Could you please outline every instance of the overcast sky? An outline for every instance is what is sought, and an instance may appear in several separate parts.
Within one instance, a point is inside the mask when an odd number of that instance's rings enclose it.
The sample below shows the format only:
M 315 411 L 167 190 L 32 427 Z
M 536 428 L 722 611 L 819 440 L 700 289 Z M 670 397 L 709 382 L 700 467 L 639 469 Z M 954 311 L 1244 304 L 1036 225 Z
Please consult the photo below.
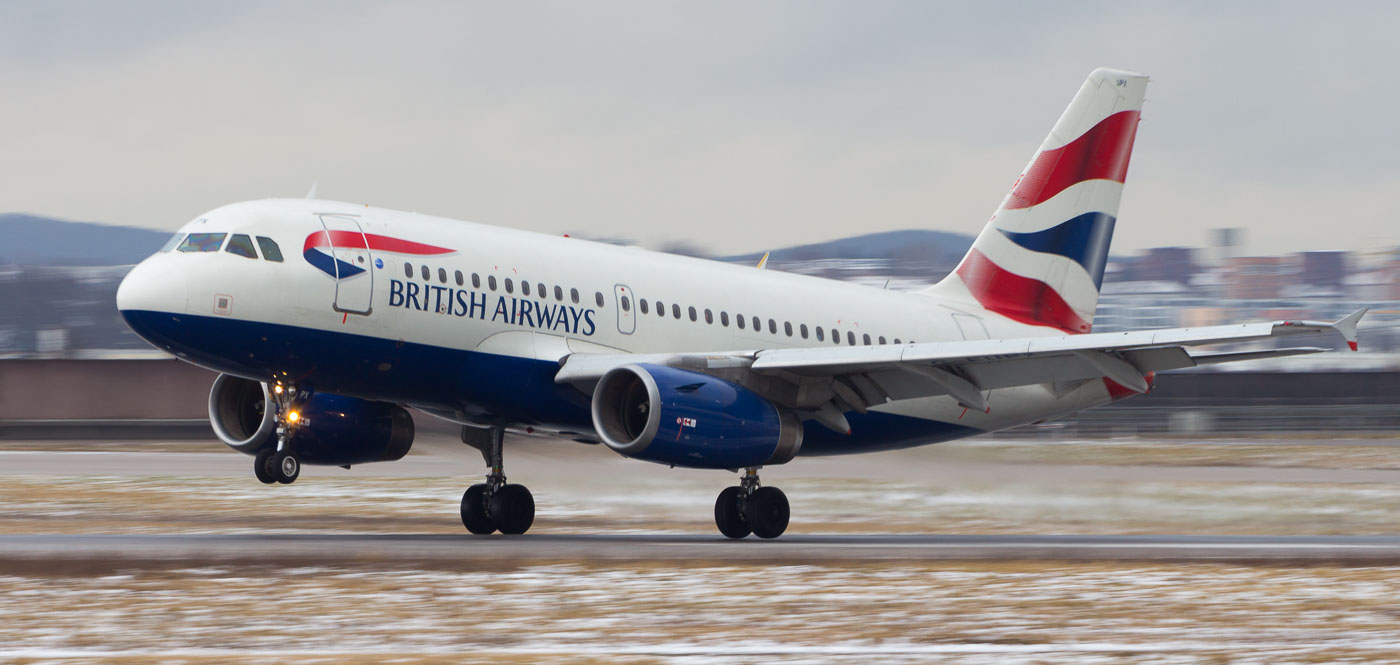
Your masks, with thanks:
M 663 2 L 465 3 L 128 2 L 3 2 L 0 12 L 0 209 L 171 230 L 207 209 L 243 199 L 302 195 L 317 180 L 320 196 L 533 230 L 630 237 L 650 245 L 685 239 L 719 251 L 754 250 L 883 230 L 926 228 L 973 233 L 980 229 L 1090 69 L 1103 65 L 1152 74 L 1113 248 L 1116 254 L 1161 245 L 1204 245 L 1209 227 L 1243 226 L 1250 253 L 1318 249 L 1369 249 L 1400 245 L 1399 3 L 1203 3 Z

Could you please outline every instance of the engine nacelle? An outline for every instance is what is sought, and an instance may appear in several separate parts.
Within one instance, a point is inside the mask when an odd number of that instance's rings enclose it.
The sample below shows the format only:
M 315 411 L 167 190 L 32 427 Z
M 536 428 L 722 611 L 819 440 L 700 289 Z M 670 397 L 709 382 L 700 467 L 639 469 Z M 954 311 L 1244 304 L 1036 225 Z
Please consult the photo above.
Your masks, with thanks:
M 803 430 L 800 418 L 744 387 L 710 375 L 650 364 L 633 364 L 612 369 L 597 383 L 592 400 L 592 422 L 605 444 L 622 455 L 675 466 L 729 469 L 785 463 L 793 458 L 801 447 Z
M 302 463 L 317 465 L 349 465 L 401 459 L 410 450 L 415 432 L 411 415 L 399 405 L 328 394 L 316 393 L 296 407 L 300 417 L 293 436 L 293 445 Z M 251 455 L 276 444 L 275 404 L 265 383 L 221 374 L 215 381 L 209 396 L 209 412 L 211 425 L 220 440 L 235 450 Z

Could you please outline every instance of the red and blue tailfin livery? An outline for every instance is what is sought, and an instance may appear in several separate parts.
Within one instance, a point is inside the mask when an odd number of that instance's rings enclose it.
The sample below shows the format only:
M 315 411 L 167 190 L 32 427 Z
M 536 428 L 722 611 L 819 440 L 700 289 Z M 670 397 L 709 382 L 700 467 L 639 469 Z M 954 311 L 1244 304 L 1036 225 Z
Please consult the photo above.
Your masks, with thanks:
M 1050 327 L 1069 333 L 1090 332 L 1138 122 L 1147 79 L 1144 75 L 1105 69 L 1093 71 L 953 274 L 929 290 L 935 294 L 968 297 L 985 309 L 1022 323 Z

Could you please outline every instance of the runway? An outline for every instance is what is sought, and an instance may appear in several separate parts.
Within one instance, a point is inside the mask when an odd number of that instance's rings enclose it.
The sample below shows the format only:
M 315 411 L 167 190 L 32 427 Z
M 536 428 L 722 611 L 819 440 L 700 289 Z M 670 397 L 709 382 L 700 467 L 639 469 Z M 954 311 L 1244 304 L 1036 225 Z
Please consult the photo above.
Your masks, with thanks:
M 0 566 L 30 563 L 110 566 L 238 564 L 287 566 L 364 564 L 446 568 L 548 563 L 558 561 L 633 562 L 641 561 L 793 564 L 850 561 L 1104 561 L 1266 563 L 1285 564 L 1314 563 L 1381 565 L 1400 565 L 1400 536 L 1326 536 L 1050 535 L 792 535 L 769 541 L 753 540 L 731 541 L 715 535 L 567 535 L 529 534 L 517 537 L 420 534 L 293 535 L 192 534 L 144 535 L 13 535 L 0 536 Z

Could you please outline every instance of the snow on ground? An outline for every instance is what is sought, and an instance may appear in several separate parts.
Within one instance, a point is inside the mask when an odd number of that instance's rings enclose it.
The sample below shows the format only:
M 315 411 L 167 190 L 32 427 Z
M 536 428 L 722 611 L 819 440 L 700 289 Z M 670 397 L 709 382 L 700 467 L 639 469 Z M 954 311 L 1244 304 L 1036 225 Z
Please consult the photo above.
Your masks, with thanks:
M 456 654 L 482 660 L 623 661 L 675 663 L 818 662 L 1198 662 L 1399 661 L 1400 576 L 1387 569 L 1061 564 L 785 566 L 768 567 L 637 565 L 618 568 L 568 564 L 477 572 L 316 568 L 146 571 L 98 577 L 0 576 L 0 660 L 54 662 L 93 659 L 316 661 L 370 655 L 425 661 Z

